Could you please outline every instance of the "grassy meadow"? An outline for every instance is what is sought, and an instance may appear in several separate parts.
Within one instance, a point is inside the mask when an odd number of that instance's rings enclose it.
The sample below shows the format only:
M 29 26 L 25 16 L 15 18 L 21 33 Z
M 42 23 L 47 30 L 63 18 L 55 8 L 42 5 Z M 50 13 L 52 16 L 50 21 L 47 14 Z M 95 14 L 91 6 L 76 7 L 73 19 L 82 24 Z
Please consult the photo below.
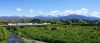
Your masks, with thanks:
M 17 26 L 17 31 L 14 33 L 19 34 L 20 31 L 21 33 L 20 37 L 21 36 L 27 38 L 38 40 L 43 41 L 49 43 L 100 43 L 99 39 L 100 41 L 100 29 L 99 31 L 97 26 L 78 26 L 64 25 L 59 25 L 57 26 L 44 26 L 46 27 L 38 26 L 40 27 L 34 26 L 29 27 L 27 26 L 22 28 L 18 27 Z

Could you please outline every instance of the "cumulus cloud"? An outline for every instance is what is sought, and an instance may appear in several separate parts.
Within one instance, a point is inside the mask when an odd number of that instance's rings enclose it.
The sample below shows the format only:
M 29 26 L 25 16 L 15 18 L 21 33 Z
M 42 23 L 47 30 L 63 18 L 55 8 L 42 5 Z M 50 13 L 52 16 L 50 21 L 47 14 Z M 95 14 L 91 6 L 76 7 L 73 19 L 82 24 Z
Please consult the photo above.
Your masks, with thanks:
M 53 10 L 55 11 L 52 11 L 48 13 L 47 14 L 47 15 L 56 16 L 57 16 L 57 14 L 61 11 L 57 10 Z
M 66 16 L 70 14 L 74 14 L 83 15 L 87 14 L 88 10 L 89 9 L 83 8 L 82 8 L 78 10 L 66 10 L 62 12 L 58 11 L 60 10 L 55 10 L 48 13 L 47 15 L 56 16 L 60 16 L 58 15 L 62 16 Z
M 100 13 L 100 12 L 93 12 L 92 11 L 91 16 L 98 17 L 98 16 Z
M 48 14 L 55 14 L 61 11 L 57 10 L 53 10 L 55 11 L 52 11 Z
M 35 12 L 33 10 L 29 10 L 30 13 Z
M 21 11 L 23 10 L 20 8 L 15 9 L 20 12 Z
M 45 12 L 38 12 L 39 14 L 43 14 Z
M 84 15 L 88 12 L 88 9 L 84 8 L 79 9 L 81 10 L 74 10 L 76 11 L 72 10 L 65 10 L 64 12 L 60 13 L 60 15 L 65 16 L 66 15 L 73 14 Z

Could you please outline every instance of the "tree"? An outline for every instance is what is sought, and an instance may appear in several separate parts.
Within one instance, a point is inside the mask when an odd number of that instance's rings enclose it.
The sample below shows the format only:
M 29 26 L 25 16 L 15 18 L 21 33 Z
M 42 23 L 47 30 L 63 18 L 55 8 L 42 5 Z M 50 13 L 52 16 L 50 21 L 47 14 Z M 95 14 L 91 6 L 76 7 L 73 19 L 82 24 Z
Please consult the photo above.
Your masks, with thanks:
M 0 25 L 6 24 L 8 22 L 5 20 L 0 20 Z
M 87 22 L 82 20 L 81 20 L 77 23 L 82 24 L 87 24 Z
M 0 23 L 5 23 L 7 21 L 3 20 L 0 20 Z
M 2 41 L 6 39 L 7 37 L 7 33 L 6 29 L 0 26 L 0 41 Z
M 68 20 L 66 23 L 69 25 L 73 24 L 72 23 L 72 21 Z
M 13 19 L 8 22 L 12 23 L 16 23 L 16 20 Z
M 19 23 L 22 21 L 20 20 L 15 21 L 18 23 Z
M 56 24 L 56 21 L 54 20 L 48 20 L 48 22 L 50 22 L 52 24 Z
M 75 19 L 71 19 L 72 23 L 78 23 L 79 19 L 73 18 Z
M 98 29 L 100 32 L 100 22 L 98 22 Z
M 56 24 L 61 24 L 63 23 L 59 20 L 56 20 Z
M 37 23 L 40 23 L 41 20 L 39 19 L 34 19 L 29 22 Z

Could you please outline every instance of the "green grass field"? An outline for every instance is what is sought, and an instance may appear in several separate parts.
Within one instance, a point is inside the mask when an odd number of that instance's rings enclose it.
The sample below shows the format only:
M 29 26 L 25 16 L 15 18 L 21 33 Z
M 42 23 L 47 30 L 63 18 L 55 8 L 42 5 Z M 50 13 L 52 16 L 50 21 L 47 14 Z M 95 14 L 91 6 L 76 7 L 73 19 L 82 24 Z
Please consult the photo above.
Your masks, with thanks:
M 22 32 L 21 36 L 24 37 L 33 39 L 43 41 L 49 43 L 100 43 L 100 31 L 97 26 L 74 26 L 64 25 L 61 25 L 57 26 L 53 26 L 39 27 L 30 27 L 18 28 L 16 32 L 17 35 L 19 32 Z

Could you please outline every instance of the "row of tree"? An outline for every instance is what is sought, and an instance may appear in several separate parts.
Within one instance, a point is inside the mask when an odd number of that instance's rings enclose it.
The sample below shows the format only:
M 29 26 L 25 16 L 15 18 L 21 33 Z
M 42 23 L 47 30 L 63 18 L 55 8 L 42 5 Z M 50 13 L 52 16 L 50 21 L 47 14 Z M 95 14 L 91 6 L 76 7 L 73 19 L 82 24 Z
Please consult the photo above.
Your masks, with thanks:
M 58 24 L 69 24 L 67 25 L 76 24 L 98 24 L 96 23 L 100 22 L 100 20 L 83 20 L 85 19 L 80 20 L 75 18 L 74 19 L 62 20 L 46 20 L 36 19 L 26 18 L 28 19 L 16 20 L 12 19 L 14 20 L 0 20 L 0 23 L 6 23 L 4 24 L 11 23 L 30 23 L 28 22 L 35 23 L 44 23 L 47 22 L 45 23 Z
M 45 22 L 53 24 L 65 24 L 69 25 L 74 24 L 96 24 L 100 22 L 100 20 L 83 20 L 85 19 L 80 20 L 75 18 L 74 19 L 62 20 L 46 20 L 34 19 L 29 22 L 36 23 L 44 23 Z

